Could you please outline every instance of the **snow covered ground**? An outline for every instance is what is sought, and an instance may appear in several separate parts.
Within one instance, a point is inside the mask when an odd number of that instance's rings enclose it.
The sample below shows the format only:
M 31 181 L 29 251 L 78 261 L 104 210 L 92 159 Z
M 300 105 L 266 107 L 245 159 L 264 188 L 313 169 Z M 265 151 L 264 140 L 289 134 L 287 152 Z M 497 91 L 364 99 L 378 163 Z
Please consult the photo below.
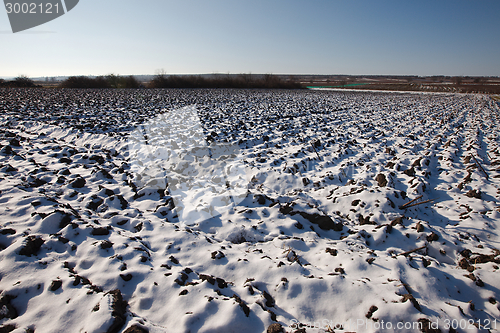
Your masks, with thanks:
M 166 90 L 0 90 L 0 323 L 2 332 L 266 332 L 460 332 L 500 332 L 500 106 L 486 95 L 313 91 Z

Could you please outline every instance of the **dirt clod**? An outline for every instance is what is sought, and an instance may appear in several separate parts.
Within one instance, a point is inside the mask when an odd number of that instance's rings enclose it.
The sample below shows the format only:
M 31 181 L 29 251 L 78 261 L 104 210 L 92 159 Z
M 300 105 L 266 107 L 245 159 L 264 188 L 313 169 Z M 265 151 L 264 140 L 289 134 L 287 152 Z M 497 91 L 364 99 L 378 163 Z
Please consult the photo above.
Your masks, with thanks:
M 50 285 L 49 288 L 50 291 L 55 291 L 59 289 L 62 285 L 62 281 L 60 280 L 53 280 Z
M 169 258 L 172 263 L 177 265 L 178 263 L 179 265 L 179 262 L 175 257 L 171 256 Z
M 224 253 L 220 251 L 215 251 L 211 253 L 211 258 L 215 260 L 216 259 L 221 259 L 225 257 Z
M 380 173 L 380 174 L 377 175 L 375 179 L 380 187 L 385 187 L 387 184 L 388 183 L 385 175 Z
M 311 223 L 316 224 L 323 230 L 327 230 L 342 231 L 343 227 L 342 223 L 337 222 L 333 221 L 330 217 L 326 215 L 322 215 L 315 213 L 316 214 L 311 214 L 303 212 L 299 212 L 300 215 L 311 222 Z
M 267 333 L 284 333 L 284 330 L 281 324 L 277 323 L 274 323 L 270 325 L 267 330 Z
M 477 190 L 470 190 L 465 194 L 467 197 L 481 199 L 481 191 Z
M 403 296 L 403 300 L 402 298 L 401 302 L 404 303 L 408 300 L 410 300 L 410 301 L 417 310 L 421 312 L 421 308 L 419 304 L 415 298 L 414 297 L 414 296 L 409 293 L 407 294 L 401 295 Z
M 415 176 L 415 170 L 413 166 L 412 168 L 408 169 L 402 172 L 405 174 L 411 177 Z
M 14 319 L 18 317 L 18 313 L 17 311 L 11 303 L 12 298 L 13 299 L 17 297 L 9 295 L 8 295 L 5 295 L 5 294 L 1 296 L 0 301 L 0 310 L 1 308 L 0 315 L 0 320 L 6 318 Z
M 439 235 L 435 234 L 437 233 L 432 232 L 431 234 L 426 237 L 427 241 L 430 242 L 436 241 L 439 240 Z
M 91 234 L 95 236 L 102 236 L 109 235 L 109 229 L 105 227 L 99 227 L 95 228 L 92 228 Z
M 403 225 L 403 216 L 399 217 L 398 217 L 391 221 L 391 226 L 395 226 L 399 224 L 399 225 Z
M 120 290 L 116 289 L 109 292 L 110 295 L 112 295 L 112 302 L 111 306 L 112 310 L 112 316 L 114 319 L 112 324 L 106 333 L 118 333 L 124 325 L 126 321 L 126 309 L 128 305 L 128 302 L 124 300 Z
M 207 281 L 209 283 L 213 285 L 215 284 L 215 278 L 211 276 L 204 274 L 199 274 L 199 278 L 203 281 Z
M 364 215 L 359 215 L 359 218 L 358 218 L 360 225 L 375 225 L 376 223 L 372 221 L 370 221 L 370 216 L 364 217 L 362 216 Z
M 266 301 L 265 304 L 268 307 L 274 307 L 275 303 L 275 301 L 273 297 L 268 293 L 265 290 L 263 293 L 263 297 L 264 297 Z
M 378 307 L 374 305 L 370 307 L 368 313 L 364 316 L 367 318 L 371 318 L 372 314 L 378 310 Z
M 70 186 L 74 188 L 83 188 L 86 184 L 86 182 L 84 178 L 80 177 L 70 183 Z
M 19 253 L 19 254 L 27 256 L 36 255 L 39 251 L 41 247 L 44 243 L 45 241 L 39 236 L 34 236 L 32 235 L 27 237 L 26 242 L 23 248 L 22 247 Z
M 120 276 L 125 282 L 126 280 L 126 282 L 131 280 L 133 276 L 131 275 L 133 274 L 129 273 L 125 275 L 124 274 L 120 274 Z
M 338 251 L 335 249 L 330 248 L 326 248 L 325 252 L 331 254 L 333 256 L 337 256 Z
M 16 329 L 16 325 L 12 324 L 8 324 L 6 325 L 0 326 L 0 333 L 7 333 L 11 332 Z
M 243 302 L 240 297 L 235 294 L 233 294 L 232 298 L 234 298 L 237 303 L 238 303 L 240 307 L 243 311 L 245 313 L 246 317 L 249 317 L 250 311 L 250 310 L 246 303 Z
M 101 242 L 100 247 L 102 249 L 108 249 L 112 247 L 113 245 L 113 243 L 107 240 L 105 240 Z

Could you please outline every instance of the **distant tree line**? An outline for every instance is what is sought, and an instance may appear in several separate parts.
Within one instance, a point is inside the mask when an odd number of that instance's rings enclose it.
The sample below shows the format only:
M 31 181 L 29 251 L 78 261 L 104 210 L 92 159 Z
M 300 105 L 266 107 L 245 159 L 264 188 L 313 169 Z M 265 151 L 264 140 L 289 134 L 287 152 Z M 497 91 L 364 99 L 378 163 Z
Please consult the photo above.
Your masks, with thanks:
M 72 76 L 61 82 L 60 87 L 63 88 L 129 88 L 133 89 L 140 88 L 141 84 L 135 77 L 131 76 L 121 76 L 112 74 L 105 76 L 92 77 L 80 76 Z
M 285 80 L 277 76 L 269 74 L 260 76 L 247 74 L 233 75 L 217 75 L 213 77 L 206 77 L 199 75 L 193 75 L 185 76 L 158 74 L 148 83 L 144 86 L 132 76 L 124 77 L 112 74 L 111 75 L 95 77 L 78 76 L 70 77 L 62 82 L 59 87 L 66 88 L 139 88 L 143 87 L 148 88 L 252 88 L 275 89 L 293 89 L 302 88 L 299 83 L 291 79 Z
M 251 88 L 274 89 L 297 89 L 302 88 L 299 83 L 291 79 L 285 80 L 275 75 L 268 74 L 261 76 L 247 74 L 233 75 L 219 75 L 209 78 L 198 75 L 183 76 L 158 74 L 149 82 L 148 87 L 151 88 Z
M 127 88 L 131 89 L 142 88 L 251 88 L 274 89 L 297 89 L 302 88 L 299 82 L 291 78 L 285 79 L 279 76 L 270 74 L 260 75 L 243 74 L 235 75 L 216 75 L 209 77 L 198 75 L 173 75 L 157 74 L 150 82 L 143 84 L 137 80 L 134 76 L 123 76 L 111 74 L 110 75 L 93 77 L 83 76 L 72 76 L 63 81 L 59 85 L 60 88 L 91 88 L 95 89 L 116 88 Z M 0 80 L 0 87 L 42 87 L 36 84 L 31 79 L 22 76 L 10 81 Z
M 5 79 L 0 79 L 0 87 L 9 88 L 23 88 L 42 87 L 40 86 L 35 84 L 34 81 L 25 76 L 19 76 L 10 81 L 4 80 Z

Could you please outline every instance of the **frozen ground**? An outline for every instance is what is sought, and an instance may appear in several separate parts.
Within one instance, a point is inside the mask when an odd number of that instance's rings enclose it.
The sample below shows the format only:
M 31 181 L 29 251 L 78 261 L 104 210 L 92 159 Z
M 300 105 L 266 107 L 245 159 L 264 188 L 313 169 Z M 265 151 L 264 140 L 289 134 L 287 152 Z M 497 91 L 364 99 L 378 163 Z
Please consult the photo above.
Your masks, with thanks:
M 0 90 L 0 291 L 0 322 L 3 332 L 264 332 L 275 322 L 287 332 L 500 332 L 500 146 L 500 108 L 489 96 L 475 95 L 310 91 L 150 90 L 126 91 Z M 430 323 L 439 330 L 420 330 Z

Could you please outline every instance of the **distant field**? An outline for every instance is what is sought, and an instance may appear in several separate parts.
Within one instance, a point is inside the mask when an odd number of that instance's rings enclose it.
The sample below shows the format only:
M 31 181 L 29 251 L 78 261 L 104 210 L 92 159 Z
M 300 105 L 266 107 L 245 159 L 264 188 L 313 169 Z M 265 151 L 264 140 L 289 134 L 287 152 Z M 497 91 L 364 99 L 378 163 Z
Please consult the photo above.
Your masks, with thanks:
M 500 84 L 496 83 L 485 83 L 481 84 L 473 83 L 462 84 L 458 85 L 450 83 L 413 82 L 408 82 L 404 83 L 400 82 L 357 82 L 359 83 L 337 84 L 333 85 L 329 84 L 322 84 L 308 85 L 307 88 L 340 88 L 364 90 L 375 90 L 398 91 L 411 91 L 436 92 L 474 93 L 500 94 Z

